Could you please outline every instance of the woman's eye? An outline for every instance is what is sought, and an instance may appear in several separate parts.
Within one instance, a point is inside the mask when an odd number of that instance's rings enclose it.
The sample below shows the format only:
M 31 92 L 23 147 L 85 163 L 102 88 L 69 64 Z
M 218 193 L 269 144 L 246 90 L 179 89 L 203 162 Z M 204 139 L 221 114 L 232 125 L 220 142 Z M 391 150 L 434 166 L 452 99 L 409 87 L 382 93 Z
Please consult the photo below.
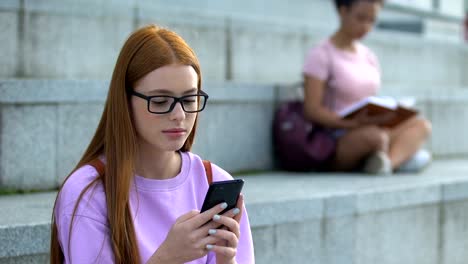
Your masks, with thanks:
M 194 103 L 197 101 L 194 99 L 184 99 L 183 102 L 186 103 Z
M 158 105 L 164 104 L 168 103 L 168 100 L 166 99 L 155 99 L 151 100 L 152 103 Z

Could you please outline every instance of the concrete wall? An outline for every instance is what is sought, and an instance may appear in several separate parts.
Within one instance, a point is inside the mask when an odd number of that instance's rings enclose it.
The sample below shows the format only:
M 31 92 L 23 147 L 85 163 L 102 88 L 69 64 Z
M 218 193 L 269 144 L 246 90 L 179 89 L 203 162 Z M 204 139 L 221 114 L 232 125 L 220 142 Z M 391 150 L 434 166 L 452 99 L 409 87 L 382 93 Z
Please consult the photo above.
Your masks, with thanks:
M 439 9 L 441 13 L 447 14 L 459 17 L 463 17 L 464 15 L 464 0 L 448 0 L 450 1 L 444 0 L 439 0 Z
M 55 188 L 70 171 L 81 156 L 94 133 L 102 113 L 103 103 L 106 97 L 108 83 L 100 81 L 69 81 L 11 80 L 0 82 L 0 112 L 1 116 L 0 151 L 0 187 L 17 189 L 46 189 Z M 274 111 L 277 103 L 287 97 L 294 97 L 296 90 L 291 88 L 237 83 L 206 83 L 203 89 L 210 94 L 210 101 L 205 111 L 201 113 L 197 136 L 193 151 L 232 172 L 259 170 L 270 170 L 274 168 L 271 132 L 271 127 Z M 433 134 L 427 145 L 437 157 L 458 157 L 468 155 L 468 144 L 464 138 L 465 122 L 468 118 L 468 93 L 462 90 L 448 89 L 444 94 L 440 91 L 417 95 L 417 108 L 421 110 L 421 114 L 433 122 Z M 408 94 L 403 92 L 396 98 L 401 98 Z
M 106 97 L 108 83 L 99 81 L 52 81 L 14 80 L 0 82 L 0 101 L 1 127 L 0 140 L 0 186 L 5 188 L 22 189 L 48 189 L 57 187 L 78 161 L 94 133 L 102 113 L 103 104 Z M 274 108 L 274 90 L 272 86 L 231 84 L 206 84 L 204 88 L 211 96 L 209 107 L 201 115 L 194 151 L 229 171 L 261 170 L 273 167 L 271 136 L 271 125 Z
M 183 36 L 199 55 L 205 79 L 212 81 L 232 80 L 247 83 L 285 83 L 299 80 L 304 57 L 308 49 L 333 32 L 337 24 L 336 15 L 332 4 L 327 0 L 314 1 L 294 0 L 286 5 L 281 1 L 242 1 L 229 4 L 209 0 L 199 1 L 157 1 L 112 1 L 79 1 L 11 0 L 0 3 L 1 41 L 0 57 L 2 61 L 0 68 L 0 78 L 109 79 L 119 51 L 124 41 L 133 29 L 148 23 L 157 23 L 173 29 Z M 460 44 L 449 44 L 446 36 L 438 41 L 425 39 L 419 36 L 375 32 L 366 40 L 381 58 L 384 71 L 384 86 L 392 86 L 405 84 L 425 87 L 429 84 L 452 86 L 468 86 L 468 82 L 460 77 L 467 63 L 462 54 L 466 54 L 466 47 Z M 427 31 L 434 35 L 450 30 L 460 30 L 459 19 L 440 19 L 435 16 L 399 9 L 389 4 L 388 10 L 414 16 L 428 16 L 426 24 L 439 29 Z M 419 71 L 415 73 L 399 66 L 403 64 Z M 461 35 L 458 31 L 451 35 Z

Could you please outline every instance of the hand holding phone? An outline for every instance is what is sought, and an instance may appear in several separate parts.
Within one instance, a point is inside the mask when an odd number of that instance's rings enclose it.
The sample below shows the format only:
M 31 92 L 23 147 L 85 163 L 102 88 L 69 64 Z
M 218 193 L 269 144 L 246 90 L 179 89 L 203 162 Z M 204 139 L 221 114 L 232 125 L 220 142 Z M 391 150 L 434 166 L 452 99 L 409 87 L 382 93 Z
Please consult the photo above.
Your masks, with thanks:
M 201 213 L 223 202 L 226 202 L 228 206 L 219 214 L 223 214 L 228 211 L 236 207 L 237 202 L 243 186 L 244 182 L 242 179 L 236 179 L 234 180 L 229 180 L 225 181 L 213 182 L 210 186 L 207 192 L 201 211 Z

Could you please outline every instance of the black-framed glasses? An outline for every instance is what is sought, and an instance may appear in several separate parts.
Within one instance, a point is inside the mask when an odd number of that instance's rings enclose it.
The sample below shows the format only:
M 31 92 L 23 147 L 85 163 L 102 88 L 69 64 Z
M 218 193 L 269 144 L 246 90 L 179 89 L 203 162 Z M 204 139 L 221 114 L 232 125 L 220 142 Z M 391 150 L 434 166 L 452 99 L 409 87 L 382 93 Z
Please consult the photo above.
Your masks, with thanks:
M 205 107 L 207 99 L 208 101 L 209 95 L 204 92 L 200 90 L 196 94 L 177 97 L 167 95 L 147 96 L 132 90 L 132 95 L 139 97 L 143 99 L 147 100 L 147 108 L 150 113 L 159 114 L 163 114 L 171 112 L 179 101 L 181 105 L 183 110 L 187 113 L 194 113 L 202 111 Z

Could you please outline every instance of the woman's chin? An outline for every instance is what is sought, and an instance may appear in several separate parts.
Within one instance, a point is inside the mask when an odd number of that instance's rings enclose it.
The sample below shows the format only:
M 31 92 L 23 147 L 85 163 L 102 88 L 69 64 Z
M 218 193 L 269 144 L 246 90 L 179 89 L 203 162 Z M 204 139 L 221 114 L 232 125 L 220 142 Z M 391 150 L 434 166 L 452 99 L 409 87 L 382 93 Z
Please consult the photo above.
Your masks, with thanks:
M 175 144 L 169 144 L 165 146 L 164 150 L 169 151 L 177 151 L 181 149 L 184 145 L 185 141 L 184 142 Z

